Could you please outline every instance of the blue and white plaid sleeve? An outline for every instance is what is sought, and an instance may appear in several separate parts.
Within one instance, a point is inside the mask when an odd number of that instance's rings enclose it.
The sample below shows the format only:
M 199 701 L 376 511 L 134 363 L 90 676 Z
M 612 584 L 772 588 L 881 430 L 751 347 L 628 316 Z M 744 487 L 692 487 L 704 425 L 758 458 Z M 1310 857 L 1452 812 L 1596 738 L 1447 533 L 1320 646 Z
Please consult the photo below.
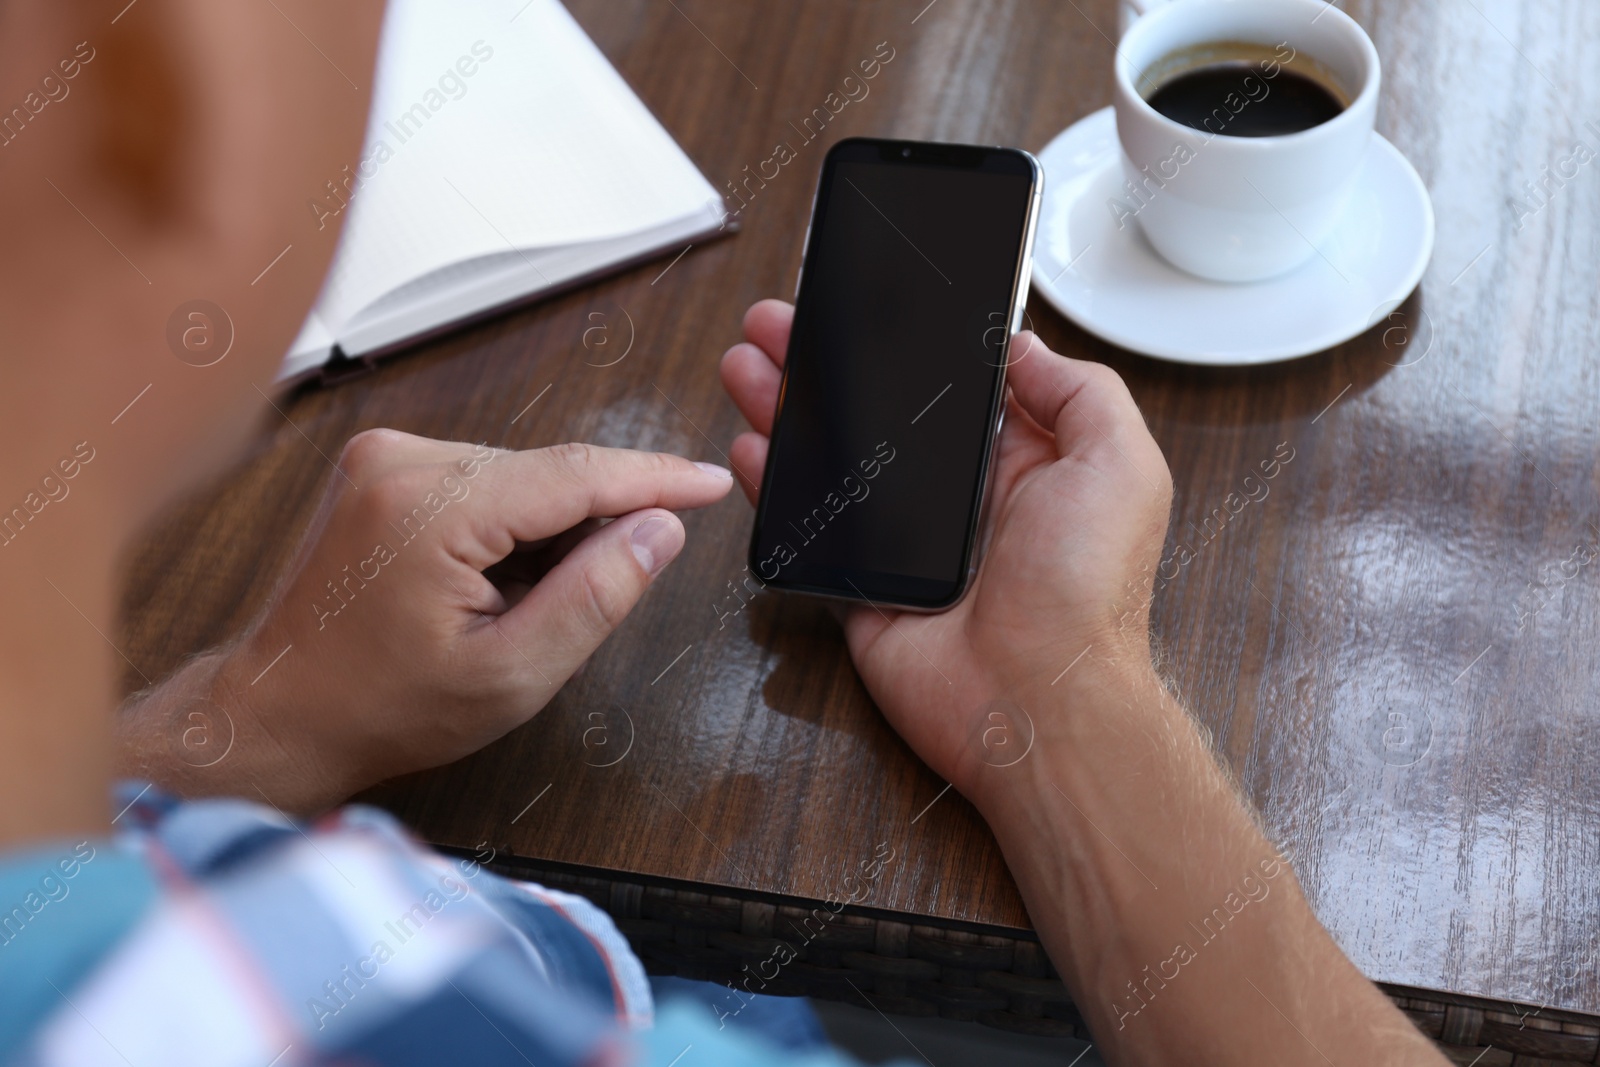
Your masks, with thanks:
M 66 842 L 0 855 L 0 1063 L 20 1067 L 292 1067 L 296 1065 L 619 1067 L 728 1067 L 735 1064 L 846 1067 L 832 1051 L 788 1052 L 720 1024 L 711 1010 L 676 1001 L 657 1020 L 644 970 L 608 917 L 582 898 L 493 875 L 473 860 L 445 857 L 417 844 L 384 812 L 355 806 L 303 826 L 275 809 L 240 800 L 177 801 L 135 786 L 124 789 L 116 839 Z
M 0 984 L 0 1031 L 0 1060 L 44 1067 L 87 1064 L 288 1066 L 309 1063 L 606 1065 L 640 1062 L 633 1033 L 652 1026 L 654 1009 L 643 969 L 607 916 L 581 898 L 495 876 L 472 861 L 447 858 L 417 845 L 383 812 L 353 806 L 305 828 L 272 809 L 234 799 L 181 803 L 146 792 L 119 817 L 120 838 L 44 849 L 0 861 Z

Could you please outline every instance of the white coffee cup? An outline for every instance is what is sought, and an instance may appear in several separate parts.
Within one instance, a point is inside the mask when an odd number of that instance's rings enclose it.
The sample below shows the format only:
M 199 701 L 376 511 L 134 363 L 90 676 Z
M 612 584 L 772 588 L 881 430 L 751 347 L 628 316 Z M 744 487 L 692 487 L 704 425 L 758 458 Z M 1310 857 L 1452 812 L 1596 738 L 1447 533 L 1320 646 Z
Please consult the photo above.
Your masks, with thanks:
M 1218 281 L 1249 282 L 1283 274 L 1309 259 L 1342 215 L 1366 158 L 1372 137 L 1380 79 L 1380 61 L 1371 40 L 1354 20 L 1322 0 L 1125 0 L 1122 9 L 1126 29 L 1116 53 L 1114 103 L 1126 186 L 1135 218 L 1153 247 L 1170 263 L 1194 275 Z M 1272 49 L 1291 48 L 1296 69 L 1304 71 L 1304 59 L 1347 105 L 1335 118 L 1305 130 L 1281 136 L 1244 137 L 1198 131 L 1159 114 L 1144 98 L 1157 87 L 1150 75 L 1167 60 L 1205 45 L 1240 41 Z M 1271 91 L 1268 65 L 1260 67 L 1246 107 Z

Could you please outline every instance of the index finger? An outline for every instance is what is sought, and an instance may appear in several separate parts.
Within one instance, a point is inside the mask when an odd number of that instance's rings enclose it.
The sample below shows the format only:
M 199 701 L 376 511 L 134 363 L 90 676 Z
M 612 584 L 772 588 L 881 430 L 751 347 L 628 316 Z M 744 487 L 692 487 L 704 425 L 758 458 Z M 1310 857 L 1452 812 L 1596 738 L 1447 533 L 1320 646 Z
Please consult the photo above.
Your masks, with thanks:
M 553 536 L 588 518 L 609 518 L 652 507 L 678 509 L 702 507 L 721 499 L 732 486 L 731 472 L 718 465 L 695 462 L 676 455 L 573 443 L 523 452 L 487 452 L 475 473 L 467 475 L 467 463 L 451 464 L 458 499 L 447 490 L 435 500 L 451 499 L 451 552 L 479 570 L 503 559 L 519 541 L 530 542 Z
M 743 320 L 743 332 L 746 340 L 762 349 L 777 367 L 782 368 L 785 362 L 794 316 L 794 306 L 782 300 L 768 298 L 757 302 L 748 309 Z

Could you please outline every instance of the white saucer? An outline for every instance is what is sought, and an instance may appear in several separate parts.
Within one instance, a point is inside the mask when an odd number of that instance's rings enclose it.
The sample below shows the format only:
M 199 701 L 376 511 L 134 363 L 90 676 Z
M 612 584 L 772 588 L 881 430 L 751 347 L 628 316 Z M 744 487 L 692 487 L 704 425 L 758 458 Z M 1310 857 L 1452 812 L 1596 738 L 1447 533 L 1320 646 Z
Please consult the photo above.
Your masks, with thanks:
M 1219 366 L 1267 363 L 1319 352 L 1358 335 L 1383 318 L 1415 289 L 1430 259 L 1434 240 L 1434 214 L 1426 188 L 1405 157 L 1376 132 L 1345 219 L 1306 263 L 1287 274 L 1261 282 L 1241 284 L 1205 281 L 1171 266 L 1152 249 L 1133 220 L 1120 231 L 1106 201 L 1124 195 L 1114 114 L 1109 106 L 1082 119 L 1059 135 L 1038 155 L 1047 176 L 1033 264 L 1033 287 L 1054 307 L 1087 331 L 1129 350 L 1176 362 Z

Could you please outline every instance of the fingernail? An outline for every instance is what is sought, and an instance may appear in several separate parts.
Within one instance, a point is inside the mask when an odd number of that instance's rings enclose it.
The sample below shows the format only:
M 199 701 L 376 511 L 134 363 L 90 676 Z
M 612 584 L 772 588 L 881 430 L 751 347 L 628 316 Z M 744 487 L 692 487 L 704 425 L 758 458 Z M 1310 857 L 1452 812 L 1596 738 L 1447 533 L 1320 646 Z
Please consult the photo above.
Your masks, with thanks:
M 731 480 L 732 476 L 731 472 L 726 468 L 715 464 L 703 462 L 696 462 L 695 466 L 707 473 L 723 479 L 727 479 Z
M 633 530 L 631 536 L 631 547 L 638 561 L 651 576 L 655 575 L 678 554 L 684 544 L 684 532 L 678 523 L 655 515 L 642 521 Z

